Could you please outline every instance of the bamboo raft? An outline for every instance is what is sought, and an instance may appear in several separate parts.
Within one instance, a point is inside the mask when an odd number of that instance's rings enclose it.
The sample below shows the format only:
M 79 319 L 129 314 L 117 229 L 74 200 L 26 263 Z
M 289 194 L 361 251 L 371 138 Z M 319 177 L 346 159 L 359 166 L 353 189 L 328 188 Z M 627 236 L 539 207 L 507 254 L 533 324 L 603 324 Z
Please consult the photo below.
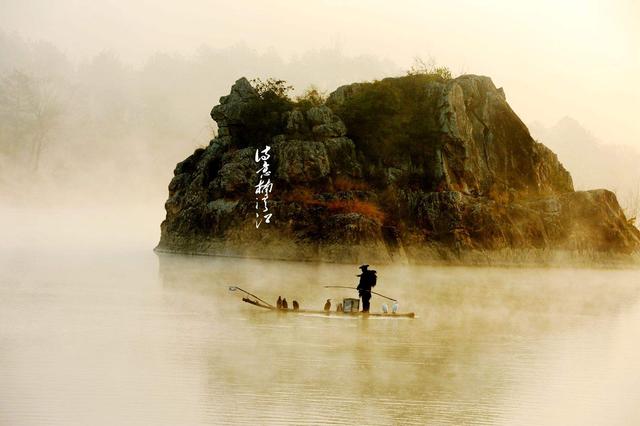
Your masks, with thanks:
M 274 307 L 261 302 L 257 300 L 253 300 L 243 296 L 242 300 L 247 303 L 258 307 L 279 313 L 288 314 L 290 313 L 295 314 L 306 314 L 343 317 L 356 317 L 360 316 L 365 317 L 405 318 L 414 318 L 416 314 L 412 312 L 402 313 L 365 312 L 360 311 L 356 312 L 329 311 L 319 310 L 293 309 L 287 309 Z

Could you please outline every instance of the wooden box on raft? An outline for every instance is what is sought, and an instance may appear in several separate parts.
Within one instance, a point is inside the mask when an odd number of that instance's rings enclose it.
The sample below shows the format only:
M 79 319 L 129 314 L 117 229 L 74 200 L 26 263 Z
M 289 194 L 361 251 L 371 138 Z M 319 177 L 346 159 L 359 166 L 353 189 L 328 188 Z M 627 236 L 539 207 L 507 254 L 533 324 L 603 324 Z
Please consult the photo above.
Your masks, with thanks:
M 344 298 L 343 301 L 343 311 L 346 313 L 358 312 L 359 308 L 360 300 L 355 298 Z

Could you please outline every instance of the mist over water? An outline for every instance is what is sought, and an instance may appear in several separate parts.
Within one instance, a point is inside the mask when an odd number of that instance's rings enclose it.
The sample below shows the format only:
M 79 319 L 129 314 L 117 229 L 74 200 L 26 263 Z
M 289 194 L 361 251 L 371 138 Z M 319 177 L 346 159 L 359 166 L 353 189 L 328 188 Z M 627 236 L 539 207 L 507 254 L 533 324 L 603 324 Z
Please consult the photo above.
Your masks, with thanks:
M 373 265 L 379 276 L 378 292 L 399 299 L 401 312 L 416 311 L 416 319 L 354 318 L 328 318 L 321 315 L 278 314 L 243 303 L 238 292 L 229 292 L 228 285 L 238 285 L 273 303 L 279 295 L 300 301 L 302 308 L 320 309 L 328 297 L 336 301 L 355 294 L 347 289 L 325 289 L 323 285 L 354 285 L 358 266 L 264 261 L 244 259 L 159 255 L 152 253 L 156 223 L 144 225 L 148 212 L 125 216 L 122 211 L 101 216 L 86 210 L 74 217 L 67 211 L 3 211 L 2 233 L 11 237 L 0 242 L 0 425 L 266 424 L 633 424 L 639 421 L 637 409 L 639 368 L 636 359 L 640 337 L 640 271 L 636 269 L 564 269 L 486 268 Z M 378 311 L 383 300 L 374 296 L 371 309 Z
M 208 113 L 239 77 L 283 78 L 300 94 L 312 84 L 325 93 L 347 83 L 404 75 L 415 56 L 450 67 L 453 73 L 489 74 L 524 122 L 540 121 L 533 134 L 558 153 L 580 190 L 604 186 L 616 192 L 631 219 L 640 211 L 637 165 L 640 129 L 635 118 L 639 88 L 639 9 L 632 1 L 577 2 L 459 2 L 313 2 L 302 8 L 293 2 L 181 2 L 111 1 L 82 5 L 76 1 L 4 1 L 0 8 L 0 426 L 61 425 L 375 424 L 621 425 L 640 424 L 640 269 L 515 268 L 372 265 L 379 273 L 377 292 L 399 299 L 401 312 L 416 312 L 416 319 L 279 314 L 249 305 L 227 287 L 237 285 L 273 303 L 279 295 L 300 302 L 302 308 L 320 310 L 328 297 L 335 304 L 356 291 L 323 288 L 327 285 L 356 285 L 357 266 L 155 254 L 167 191 L 174 166 L 211 139 L 217 131 Z M 384 299 L 373 297 L 372 311 L 379 311 Z

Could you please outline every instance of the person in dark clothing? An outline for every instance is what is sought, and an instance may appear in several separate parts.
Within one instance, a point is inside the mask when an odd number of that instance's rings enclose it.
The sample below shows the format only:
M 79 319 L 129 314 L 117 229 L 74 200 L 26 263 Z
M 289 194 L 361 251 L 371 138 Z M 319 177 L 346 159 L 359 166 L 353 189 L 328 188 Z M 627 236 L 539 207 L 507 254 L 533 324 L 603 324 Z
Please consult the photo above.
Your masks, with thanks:
M 368 269 L 369 265 L 362 265 L 359 267 L 363 273 L 356 275 L 361 278 L 357 287 L 360 296 L 362 300 L 363 308 L 363 312 L 369 312 L 370 307 L 371 291 L 372 287 L 376 285 L 377 280 L 376 271 Z

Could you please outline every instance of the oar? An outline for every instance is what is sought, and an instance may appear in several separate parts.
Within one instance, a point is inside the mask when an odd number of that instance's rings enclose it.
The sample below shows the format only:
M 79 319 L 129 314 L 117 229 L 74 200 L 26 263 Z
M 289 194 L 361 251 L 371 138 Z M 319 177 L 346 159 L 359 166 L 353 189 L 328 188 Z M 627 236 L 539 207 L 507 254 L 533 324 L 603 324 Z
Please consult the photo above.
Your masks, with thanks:
M 229 291 L 234 291 L 238 290 L 247 294 L 264 303 L 272 308 L 276 309 L 275 308 L 274 306 L 260 298 L 253 294 L 248 292 L 245 290 L 239 287 L 235 286 L 230 286 L 228 287 Z
M 363 291 L 368 291 L 379 296 L 392 301 L 397 302 L 397 300 L 392 298 L 373 291 L 371 290 L 365 290 Z M 361 291 L 355 287 L 343 286 L 324 286 L 324 288 L 342 288 L 358 290 Z

